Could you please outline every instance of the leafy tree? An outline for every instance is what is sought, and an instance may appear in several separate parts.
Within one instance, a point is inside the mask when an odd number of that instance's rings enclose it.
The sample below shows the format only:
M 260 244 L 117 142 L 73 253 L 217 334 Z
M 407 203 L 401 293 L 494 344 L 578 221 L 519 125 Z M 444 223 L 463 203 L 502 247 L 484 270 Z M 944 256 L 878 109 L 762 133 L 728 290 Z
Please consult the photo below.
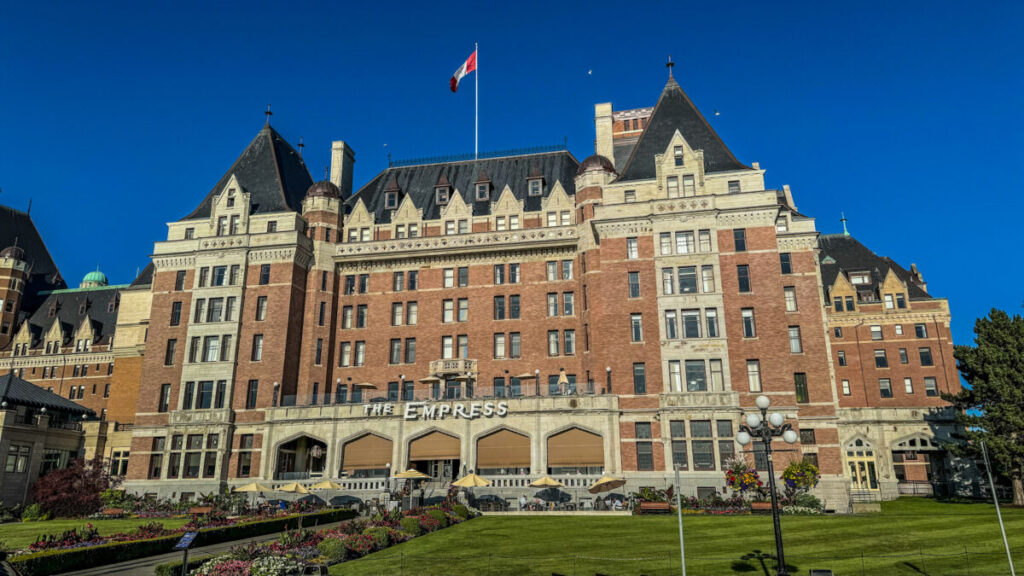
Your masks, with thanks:
M 103 505 L 101 494 L 110 488 L 112 484 L 108 466 L 100 457 L 91 461 L 75 460 L 66 468 L 51 471 L 34 482 L 31 488 L 32 500 L 38 504 L 52 517 L 75 517 L 86 516 L 100 511 Z
M 960 372 L 969 385 L 957 394 L 943 394 L 943 398 L 951 403 L 957 410 L 957 419 L 964 429 L 956 436 L 969 441 L 948 447 L 953 454 L 981 457 L 980 441 L 985 441 L 993 470 L 1009 479 L 1013 487 L 1013 502 L 1015 506 L 1024 506 L 1024 412 L 1024 318 L 1018 315 L 1011 317 L 1004 311 L 993 309 L 988 316 L 977 320 L 975 326 L 975 346 L 961 345 L 955 346 L 955 354 Z

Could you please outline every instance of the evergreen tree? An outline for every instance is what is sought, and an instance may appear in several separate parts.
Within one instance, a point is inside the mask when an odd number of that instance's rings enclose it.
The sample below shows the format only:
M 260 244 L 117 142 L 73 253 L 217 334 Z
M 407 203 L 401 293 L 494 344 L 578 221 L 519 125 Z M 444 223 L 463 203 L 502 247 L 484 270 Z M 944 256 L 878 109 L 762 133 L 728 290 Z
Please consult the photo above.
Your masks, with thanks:
M 1013 502 L 1015 506 L 1024 506 L 1024 318 L 1016 315 L 1011 318 L 1004 310 L 992 309 L 988 316 L 977 320 L 975 326 L 975 345 L 955 345 L 955 355 L 960 372 L 969 385 L 956 395 L 944 394 L 943 398 L 952 403 L 957 410 L 957 420 L 963 427 L 961 434 L 969 443 L 951 447 L 952 452 L 981 457 L 980 441 L 985 441 L 994 473 L 1009 478 L 1013 487 Z

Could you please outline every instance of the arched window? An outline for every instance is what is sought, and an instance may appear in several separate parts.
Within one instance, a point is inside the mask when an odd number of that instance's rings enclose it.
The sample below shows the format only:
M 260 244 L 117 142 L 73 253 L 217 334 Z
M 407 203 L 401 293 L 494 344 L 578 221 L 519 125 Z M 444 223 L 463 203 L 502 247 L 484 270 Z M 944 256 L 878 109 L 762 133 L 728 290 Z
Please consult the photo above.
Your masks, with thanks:
M 874 449 L 870 443 L 862 439 L 858 438 L 848 444 L 846 448 L 846 456 L 848 469 L 854 489 L 859 490 L 870 490 L 874 491 L 879 489 L 875 455 Z

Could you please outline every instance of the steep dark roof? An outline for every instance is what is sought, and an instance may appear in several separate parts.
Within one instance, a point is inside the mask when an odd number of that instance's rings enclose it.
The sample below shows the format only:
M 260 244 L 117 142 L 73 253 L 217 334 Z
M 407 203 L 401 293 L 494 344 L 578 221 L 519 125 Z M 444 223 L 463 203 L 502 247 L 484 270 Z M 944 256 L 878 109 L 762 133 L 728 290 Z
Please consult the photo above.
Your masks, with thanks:
M 28 319 L 31 329 L 38 330 L 39 335 L 44 335 L 56 320 L 62 323 L 66 337 L 71 338 L 86 317 L 91 319 L 96 337 L 93 343 L 108 345 L 115 332 L 120 290 L 125 286 L 111 286 L 99 288 L 79 289 L 57 291 L 47 294 L 36 310 Z M 50 317 L 49 312 L 52 305 L 56 305 L 55 315 Z M 35 340 L 32 347 L 42 346 L 42 342 Z M 110 300 L 114 299 L 114 308 L 110 309 Z M 83 313 L 82 303 L 87 304 Z
M 859 290 L 870 289 L 876 291 L 884 281 L 889 269 L 892 269 L 900 280 L 907 284 L 909 299 L 932 299 L 930 295 L 918 285 L 913 273 L 905 269 L 888 257 L 879 256 L 851 236 L 839 234 L 820 235 L 819 242 L 820 249 L 819 256 L 823 284 L 826 289 L 832 286 L 840 273 L 867 271 L 871 273 L 871 284 L 858 286 Z
M 485 215 L 490 213 L 491 204 L 497 201 L 507 184 L 517 199 L 524 200 L 525 211 L 536 211 L 540 209 L 542 197 L 527 195 L 527 178 L 535 172 L 545 179 L 543 197 L 547 197 L 556 181 L 560 183 L 568 195 L 575 195 L 574 179 L 579 163 L 568 151 L 554 152 L 436 164 L 389 168 L 378 175 L 347 200 L 346 204 L 353 207 L 361 198 L 370 213 L 374 214 L 376 223 L 390 223 L 390 210 L 385 209 L 385 189 L 394 182 L 405 196 L 411 196 L 415 206 L 423 211 L 423 218 L 427 220 L 439 219 L 442 207 L 435 203 L 435 188 L 443 175 L 451 185 L 453 194 L 458 190 L 466 204 L 472 207 L 473 215 Z M 491 183 L 490 201 L 476 202 L 474 185 L 479 179 L 481 172 L 485 172 Z
M 299 153 L 275 130 L 267 123 L 231 167 L 222 177 L 198 207 L 183 220 L 207 218 L 215 195 L 219 194 L 233 173 L 244 191 L 251 195 L 252 213 L 264 213 L 291 210 L 301 213 L 301 202 L 313 181 Z
M 48 251 L 43 240 L 29 214 L 0 204 L 0 249 L 17 244 L 24 252 L 25 261 L 31 266 L 30 277 L 27 283 L 26 298 L 22 305 L 24 309 L 36 304 L 35 295 L 40 291 L 65 288 L 66 284 L 60 276 L 59 271 Z
M 153 275 L 155 268 L 153 263 L 149 262 L 133 281 L 130 285 L 132 287 L 147 286 L 152 284 Z
M 663 91 L 653 112 L 620 175 L 619 181 L 652 179 L 656 177 L 654 155 L 664 153 L 677 129 L 692 149 L 701 149 L 704 153 L 705 173 L 750 169 L 738 161 L 675 80 L 670 78 Z
M 5 401 L 12 405 L 20 405 L 38 408 L 44 407 L 50 410 L 78 414 L 96 415 L 94 412 L 72 401 L 55 394 L 11 374 L 0 375 L 0 400 Z

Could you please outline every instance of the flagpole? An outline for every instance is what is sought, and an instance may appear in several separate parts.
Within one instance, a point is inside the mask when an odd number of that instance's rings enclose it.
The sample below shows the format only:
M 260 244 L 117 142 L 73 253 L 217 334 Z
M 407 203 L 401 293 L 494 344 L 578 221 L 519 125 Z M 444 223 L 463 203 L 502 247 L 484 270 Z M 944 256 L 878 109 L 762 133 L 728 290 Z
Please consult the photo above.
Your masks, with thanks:
M 478 159 L 478 102 L 479 80 L 479 65 L 478 44 L 475 42 L 474 54 L 476 58 L 475 89 L 475 112 L 474 135 L 474 159 Z

